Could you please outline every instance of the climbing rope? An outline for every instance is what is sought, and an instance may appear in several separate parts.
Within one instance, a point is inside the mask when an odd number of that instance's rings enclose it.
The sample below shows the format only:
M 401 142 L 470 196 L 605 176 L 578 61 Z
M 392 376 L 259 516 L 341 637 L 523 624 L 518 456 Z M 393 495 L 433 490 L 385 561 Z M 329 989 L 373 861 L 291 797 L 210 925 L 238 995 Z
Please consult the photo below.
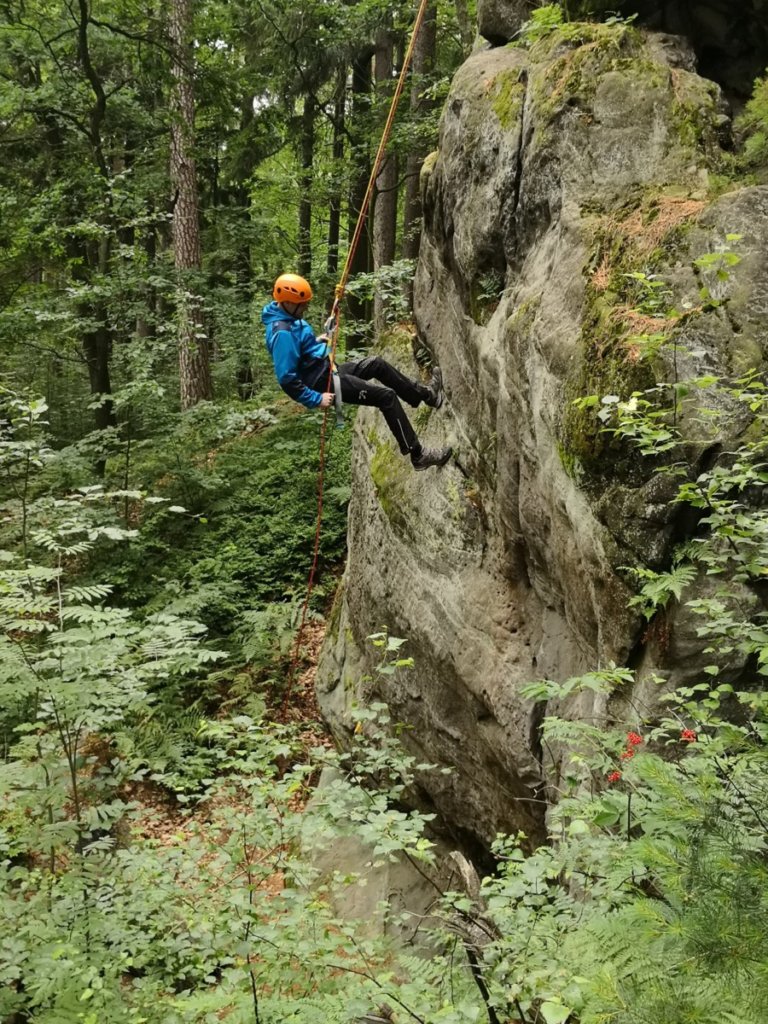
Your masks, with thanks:
M 420 4 L 377 151 L 340 280 L 335 289 L 334 300 L 329 319 L 333 320 L 330 354 L 330 368 L 325 390 L 330 393 L 341 318 L 341 303 L 344 296 L 353 261 L 362 236 L 376 182 L 379 175 L 412 58 L 417 38 L 430 0 L 420 0 Z M 288 673 L 286 688 L 282 703 L 282 711 L 286 707 L 291 694 L 299 658 L 308 609 L 318 562 L 322 522 L 326 440 L 329 407 L 324 407 L 321 426 L 317 496 L 317 512 L 312 563 L 307 583 L 307 589 Z

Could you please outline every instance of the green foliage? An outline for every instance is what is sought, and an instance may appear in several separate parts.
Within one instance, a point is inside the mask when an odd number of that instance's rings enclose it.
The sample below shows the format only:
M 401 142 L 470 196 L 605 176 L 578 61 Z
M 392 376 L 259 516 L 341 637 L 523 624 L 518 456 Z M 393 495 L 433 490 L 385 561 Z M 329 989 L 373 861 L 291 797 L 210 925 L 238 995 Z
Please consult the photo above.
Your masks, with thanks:
M 496 269 L 488 269 L 479 274 L 473 284 L 470 300 L 471 315 L 478 324 L 487 324 L 498 305 L 504 289 L 504 275 Z
M 698 572 L 694 564 L 677 564 L 668 572 L 659 573 L 647 568 L 633 567 L 630 571 L 642 585 L 639 594 L 632 598 L 629 603 L 630 607 L 639 607 L 645 618 L 649 620 L 656 614 L 659 609 L 665 608 L 672 597 L 680 601 L 684 589 L 695 580 Z
M 654 316 L 666 313 L 669 309 L 671 298 L 671 291 L 667 283 L 661 278 L 654 274 L 647 274 L 643 272 L 633 271 L 622 275 L 633 284 L 633 293 L 628 296 L 631 306 L 640 313 L 650 316 Z
M 641 588 L 635 602 L 649 620 L 686 598 L 686 588 L 703 572 L 721 581 L 720 592 L 687 605 L 700 618 L 702 647 L 712 649 L 704 680 L 666 696 L 667 712 L 627 697 L 638 733 L 587 720 L 545 719 L 543 737 L 559 798 L 550 815 L 551 844 L 529 853 L 523 836 L 497 840 L 498 873 L 484 880 L 479 902 L 447 893 L 433 957 L 414 962 L 336 917 L 333 908 L 356 877 L 319 878 L 309 855 L 348 836 L 365 841 L 375 861 L 407 852 L 412 861 L 430 863 L 424 816 L 403 809 L 417 766 L 391 740 L 394 727 L 382 705 L 357 710 L 352 754 L 301 748 L 290 731 L 253 715 L 212 715 L 194 704 L 171 727 L 169 695 L 187 679 L 202 686 L 216 653 L 201 643 L 202 627 L 169 606 L 144 618 L 108 604 L 111 582 L 74 575 L 69 559 L 89 560 L 98 545 L 147 546 L 140 532 L 210 527 L 215 515 L 189 520 L 203 505 L 185 481 L 191 509 L 127 492 L 129 502 L 160 511 L 123 518 L 125 494 L 92 487 L 54 502 L 36 491 L 37 475 L 50 472 L 40 406 L 18 401 L 4 452 L 14 482 L 8 538 L 15 544 L 0 561 L 2 710 L 7 766 L 1 793 L 0 853 L 5 889 L 0 901 L 2 1014 L 23 1012 L 36 1021 L 195 1021 L 223 1014 L 239 1019 L 346 1021 L 385 1001 L 409 1018 L 452 1024 L 483 1017 L 486 997 L 500 1019 L 587 1024 L 710 1021 L 758 1024 L 768 1009 L 768 945 L 765 938 L 768 703 L 755 686 L 732 684 L 717 665 L 732 654 L 768 672 L 766 619 L 735 588 L 761 584 L 768 559 L 764 509 L 753 498 L 767 484 L 768 384 L 752 373 L 735 382 L 705 382 L 748 411 L 755 424 L 738 446 L 704 473 L 681 479 L 677 500 L 701 512 L 700 529 L 665 572 L 634 569 Z M 245 457 L 240 445 L 285 444 L 287 462 L 301 457 L 296 423 L 264 425 L 243 439 L 201 410 L 193 418 L 219 475 Z M 290 603 L 241 613 L 241 640 L 255 666 L 283 656 L 293 634 Z M 543 681 L 525 689 L 528 699 L 562 703 L 590 690 L 598 701 L 630 691 L 635 673 L 610 665 L 565 682 Z M 178 820 L 176 832 L 156 842 L 135 797 L 137 785 L 171 788 L 180 800 L 205 795 L 205 813 Z M 658 455 L 660 425 L 652 405 L 667 394 L 649 390 L 636 410 L 631 441 Z M 382 655 L 376 671 L 386 675 L 410 669 L 403 641 L 383 630 L 369 638 Z M 474 956 L 487 998 L 452 952 L 458 939 Z M 322 767 L 333 770 L 307 807 L 311 781 Z M 619 429 L 622 403 L 611 400 L 606 424 Z
M 725 300 L 727 283 L 730 279 L 731 269 L 741 262 L 741 256 L 731 250 L 731 245 L 741 240 L 742 236 L 738 234 L 729 233 L 722 244 L 714 251 L 703 255 L 694 260 L 693 264 L 702 283 L 700 289 L 700 296 L 703 301 L 705 309 L 718 308 Z
M 487 982 L 499 1006 L 515 1004 L 526 1014 L 542 1001 L 566 1008 L 585 1024 L 611 1019 L 627 1024 L 653 1019 L 679 1024 L 692 1020 L 757 1022 L 766 1011 L 768 946 L 760 921 L 768 896 L 762 816 L 766 813 L 765 754 L 760 744 L 734 745 L 729 726 L 690 742 L 682 739 L 679 721 L 673 717 L 642 736 L 630 733 L 632 757 L 617 761 L 618 733 L 594 730 L 595 747 L 588 754 L 582 745 L 567 755 L 566 786 L 550 826 L 556 843 L 526 857 L 515 840 L 498 840 L 502 871 L 483 883 L 483 895 L 499 936 L 483 949 Z M 610 762 L 621 764 L 619 785 L 605 790 L 599 782 Z M 544 736 L 550 744 L 562 738 L 564 723 L 551 720 Z
M 406 259 L 401 259 L 370 273 L 358 273 L 349 283 L 347 291 L 359 299 L 373 300 L 374 294 L 382 301 L 385 312 L 385 323 L 392 325 L 409 319 L 410 308 L 407 296 L 407 285 L 412 281 L 415 269 L 414 261 Z
M 208 660 L 189 629 L 167 619 L 134 635 L 128 616 L 109 617 L 107 641 L 104 615 L 86 617 L 90 628 L 51 623 L 44 643 L 33 629 L 24 637 L 3 612 L 4 641 L 0 648 L 1 708 L 9 707 L 9 673 L 22 671 L 24 713 L 9 744 L 0 801 L 0 924 L 0 1014 L 22 1013 L 35 1022 L 144 1020 L 147 1024 L 219 1018 L 310 1021 L 320 1006 L 329 1021 L 344 1022 L 384 999 L 412 1014 L 426 1014 L 437 999 L 446 1003 L 439 1019 L 456 1023 L 479 1013 L 467 973 L 451 969 L 444 957 L 394 959 L 387 942 L 363 938 L 354 922 L 337 920 L 331 907 L 358 878 L 348 874 L 319 879 L 310 851 L 352 837 L 367 844 L 373 859 L 385 860 L 404 850 L 411 859 L 429 864 L 432 844 L 422 836 L 426 817 L 391 806 L 413 782 L 414 763 L 390 738 L 391 725 L 383 705 L 360 710 L 353 752 L 339 755 L 323 746 L 305 750 L 289 729 L 241 715 L 198 724 L 210 743 L 209 806 L 204 817 L 178 821 L 175 833 L 155 841 L 153 823 L 128 793 L 146 772 L 136 768 L 136 750 L 125 744 L 126 726 L 149 706 L 148 685 L 160 675 L 189 671 Z M 0 585 L 19 613 L 28 582 L 6 569 Z M 305 808 L 310 781 L 321 768 L 334 771 L 332 779 Z M 47 621 L 47 609 L 27 599 L 27 621 Z M 60 582 L 62 574 L 33 572 L 35 581 Z M 451 1007 L 447 1006 L 446 969 L 451 973 Z M 363 788 L 372 777 L 381 783 L 379 792 Z M 387 650 L 396 651 L 400 641 L 389 640 Z
M 59 457 L 46 445 L 44 403 L 5 392 L 0 474 L 7 482 L 0 556 L 0 745 L 4 759 L 0 798 L 0 1019 L 21 1015 L 40 1024 L 198 1021 L 204 1019 L 313 1021 L 317 1012 L 341 1024 L 385 1001 L 423 1019 L 434 1011 L 449 1024 L 478 1018 L 477 994 L 468 972 L 440 955 L 431 960 L 396 955 L 385 940 L 365 939 L 357 923 L 336 918 L 333 908 L 359 880 L 353 872 L 320 879 L 310 854 L 345 838 L 364 842 L 376 862 L 404 853 L 412 860 L 429 864 L 432 844 L 423 834 L 427 818 L 398 804 L 413 784 L 414 763 L 390 737 L 393 727 L 382 705 L 358 711 L 353 752 L 341 755 L 262 718 L 264 702 L 248 697 L 253 714 L 211 714 L 200 697 L 223 676 L 223 652 L 207 646 L 204 626 L 188 616 L 196 604 L 191 593 L 156 610 L 120 608 L 114 580 L 132 561 L 113 554 L 113 546 L 135 550 L 139 560 L 180 522 L 179 536 L 208 526 L 207 517 L 136 488 L 111 491 L 94 484 L 57 498 L 42 486 Z M 283 485 L 305 453 L 295 416 L 284 431 L 263 418 L 233 421 L 201 407 L 189 416 L 203 451 L 220 461 L 257 440 L 284 474 Z M 242 643 L 256 670 L 283 656 L 295 626 L 292 604 L 241 611 Z M 397 654 L 404 641 L 379 634 L 382 674 L 405 670 L 412 661 Z M 129 473 L 156 471 L 155 448 L 139 447 Z M 307 807 L 311 783 L 324 768 L 334 775 Z M 205 807 L 187 818 L 161 808 L 169 790 L 176 807 Z M 191 504 L 202 508 L 206 487 L 194 494 L 188 474 L 182 483 Z M 273 515 L 279 491 L 263 497 Z M 175 441 L 161 455 L 173 465 Z M 339 503 L 349 496 L 343 485 L 335 484 Z
M 743 133 L 744 141 L 743 158 L 748 167 L 763 167 L 768 161 L 768 76 L 756 80 L 752 96 L 739 116 L 736 121 L 736 127 Z
M 132 485 L 157 491 L 170 502 L 181 504 L 189 512 L 173 518 L 162 504 L 145 521 L 141 541 L 112 562 L 108 570 L 119 594 L 132 603 L 199 616 L 217 635 L 250 635 L 240 615 L 302 595 L 309 567 L 317 504 L 319 421 L 318 415 L 278 417 L 262 407 L 246 411 L 239 405 L 229 412 L 202 404 L 182 417 L 162 445 L 154 443 L 135 447 L 129 474 Z M 351 430 L 331 434 L 325 473 L 324 521 L 321 542 L 321 569 L 335 563 L 345 550 Z M 321 573 L 316 597 L 321 603 L 327 595 L 329 581 Z M 123 469 L 120 459 L 107 467 L 119 478 Z
M 551 33 L 561 26 L 565 20 L 564 11 L 560 4 L 549 4 L 534 9 L 529 20 L 525 22 L 520 30 L 519 38 L 521 45 L 530 46 Z

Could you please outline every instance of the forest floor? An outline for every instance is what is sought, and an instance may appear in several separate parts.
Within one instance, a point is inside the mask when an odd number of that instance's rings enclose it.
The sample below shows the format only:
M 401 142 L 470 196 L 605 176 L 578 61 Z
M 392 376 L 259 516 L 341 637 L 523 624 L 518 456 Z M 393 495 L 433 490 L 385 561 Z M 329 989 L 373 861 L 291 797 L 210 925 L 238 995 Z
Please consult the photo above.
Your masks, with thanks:
M 326 621 L 308 621 L 305 627 L 301 662 L 287 702 L 276 702 L 267 712 L 268 718 L 277 723 L 291 725 L 297 729 L 302 750 L 320 746 L 333 747 L 333 742 L 321 718 L 315 696 L 315 680 L 317 665 L 327 626 Z M 181 846 L 193 835 L 199 835 L 211 818 L 213 809 L 209 800 L 202 800 L 192 808 L 181 806 L 166 789 L 151 783 L 142 783 L 133 795 L 140 808 L 131 828 L 135 838 L 151 840 L 162 846 Z M 299 810 L 308 798 L 308 793 L 297 794 L 295 810 Z

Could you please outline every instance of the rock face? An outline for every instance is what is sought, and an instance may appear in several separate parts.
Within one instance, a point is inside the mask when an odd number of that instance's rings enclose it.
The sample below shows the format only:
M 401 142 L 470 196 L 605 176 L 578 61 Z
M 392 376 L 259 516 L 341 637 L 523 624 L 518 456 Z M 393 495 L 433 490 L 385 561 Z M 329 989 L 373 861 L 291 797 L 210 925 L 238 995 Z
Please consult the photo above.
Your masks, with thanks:
M 768 19 L 764 0 L 743 0 L 735 5 L 727 0 L 699 0 L 695 3 L 681 3 L 677 0 L 578 0 L 567 5 L 572 16 L 611 15 L 637 19 L 637 23 L 656 31 L 682 36 L 689 40 L 701 74 L 713 79 L 737 99 L 749 95 L 755 78 L 764 74 L 768 61 Z M 478 0 L 478 32 L 495 46 L 510 41 L 518 36 L 522 27 L 531 17 L 533 10 L 540 5 L 532 0 Z
M 540 749 L 540 711 L 520 695 L 521 684 L 541 678 L 561 680 L 613 662 L 680 679 L 692 664 L 693 626 L 682 619 L 661 646 L 627 605 L 633 589 L 627 565 L 663 566 L 690 524 L 670 499 L 674 485 L 632 450 L 601 433 L 594 412 L 572 404 L 580 395 L 628 395 L 660 380 L 736 372 L 762 363 L 768 341 L 768 187 L 714 191 L 712 177 L 726 128 L 718 87 L 686 70 L 686 48 L 626 26 L 580 25 L 549 35 L 529 51 L 506 47 L 474 54 L 456 74 L 444 113 L 438 152 L 422 173 L 425 226 L 415 285 L 415 305 L 421 341 L 443 371 L 449 400 L 440 411 L 420 410 L 413 417 L 426 444 L 454 444 L 456 459 L 443 470 L 414 474 L 392 445 L 377 413 L 362 410 L 356 421 L 348 565 L 317 676 L 322 713 L 343 741 L 351 702 L 382 698 L 408 727 L 403 738 L 425 761 L 454 769 L 451 774 L 424 771 L 421 792 L 464 837 L 487 845 L 499 831 L 542 835 L 548 795 L 542 787 L 542 762 L 557 754 Z M 704 391 L 686 401 L 681 421 L 694 464 L 704 466 L 748 424 L 732 409 L 703 432 L 696 413 L 708 400 Z M 416 667 L 383 675 L 367 636 L 382 629 L 406 638 Z M 694 259 L 736 246 L 741 260 L 722 279 L 716 274 L 717 256 L 696 265 Z M 619 712 L 582 698 L 556 712 L 595 718 Z M 650 357 L 641 345 L 656 331 L 668 340 Z M 400 349 L 389 353 L 414 373 L 410 353 Z M 719 300 L 702 304 L 701 287 L 715 288 Z
M 533 5 L 526 0 L 478 0 L 477 8 L 478 26 L 478 33 L 494 45 L 498 45 L 512 40 L 519 32 L 523 24 L 530 18 Z

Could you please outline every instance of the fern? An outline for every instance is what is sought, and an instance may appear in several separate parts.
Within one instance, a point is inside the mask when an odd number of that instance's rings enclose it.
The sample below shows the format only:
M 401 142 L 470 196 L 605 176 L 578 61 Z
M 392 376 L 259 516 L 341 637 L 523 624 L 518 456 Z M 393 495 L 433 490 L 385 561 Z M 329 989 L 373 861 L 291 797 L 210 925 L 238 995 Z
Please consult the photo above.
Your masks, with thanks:
M 649 621 L 660 608 L 665 608 L 673 596 L 677 601 L 681 601 L 684 589 L 692 584 L 697 577 L 698 569 L 693 563 L 680 563 L 668 572 L 660 573 L 644 568 L 633 568 L 631 571 L 642 584 L 639 594 L 630 599 L 628 607 L 638 607 L 645 618 Z

